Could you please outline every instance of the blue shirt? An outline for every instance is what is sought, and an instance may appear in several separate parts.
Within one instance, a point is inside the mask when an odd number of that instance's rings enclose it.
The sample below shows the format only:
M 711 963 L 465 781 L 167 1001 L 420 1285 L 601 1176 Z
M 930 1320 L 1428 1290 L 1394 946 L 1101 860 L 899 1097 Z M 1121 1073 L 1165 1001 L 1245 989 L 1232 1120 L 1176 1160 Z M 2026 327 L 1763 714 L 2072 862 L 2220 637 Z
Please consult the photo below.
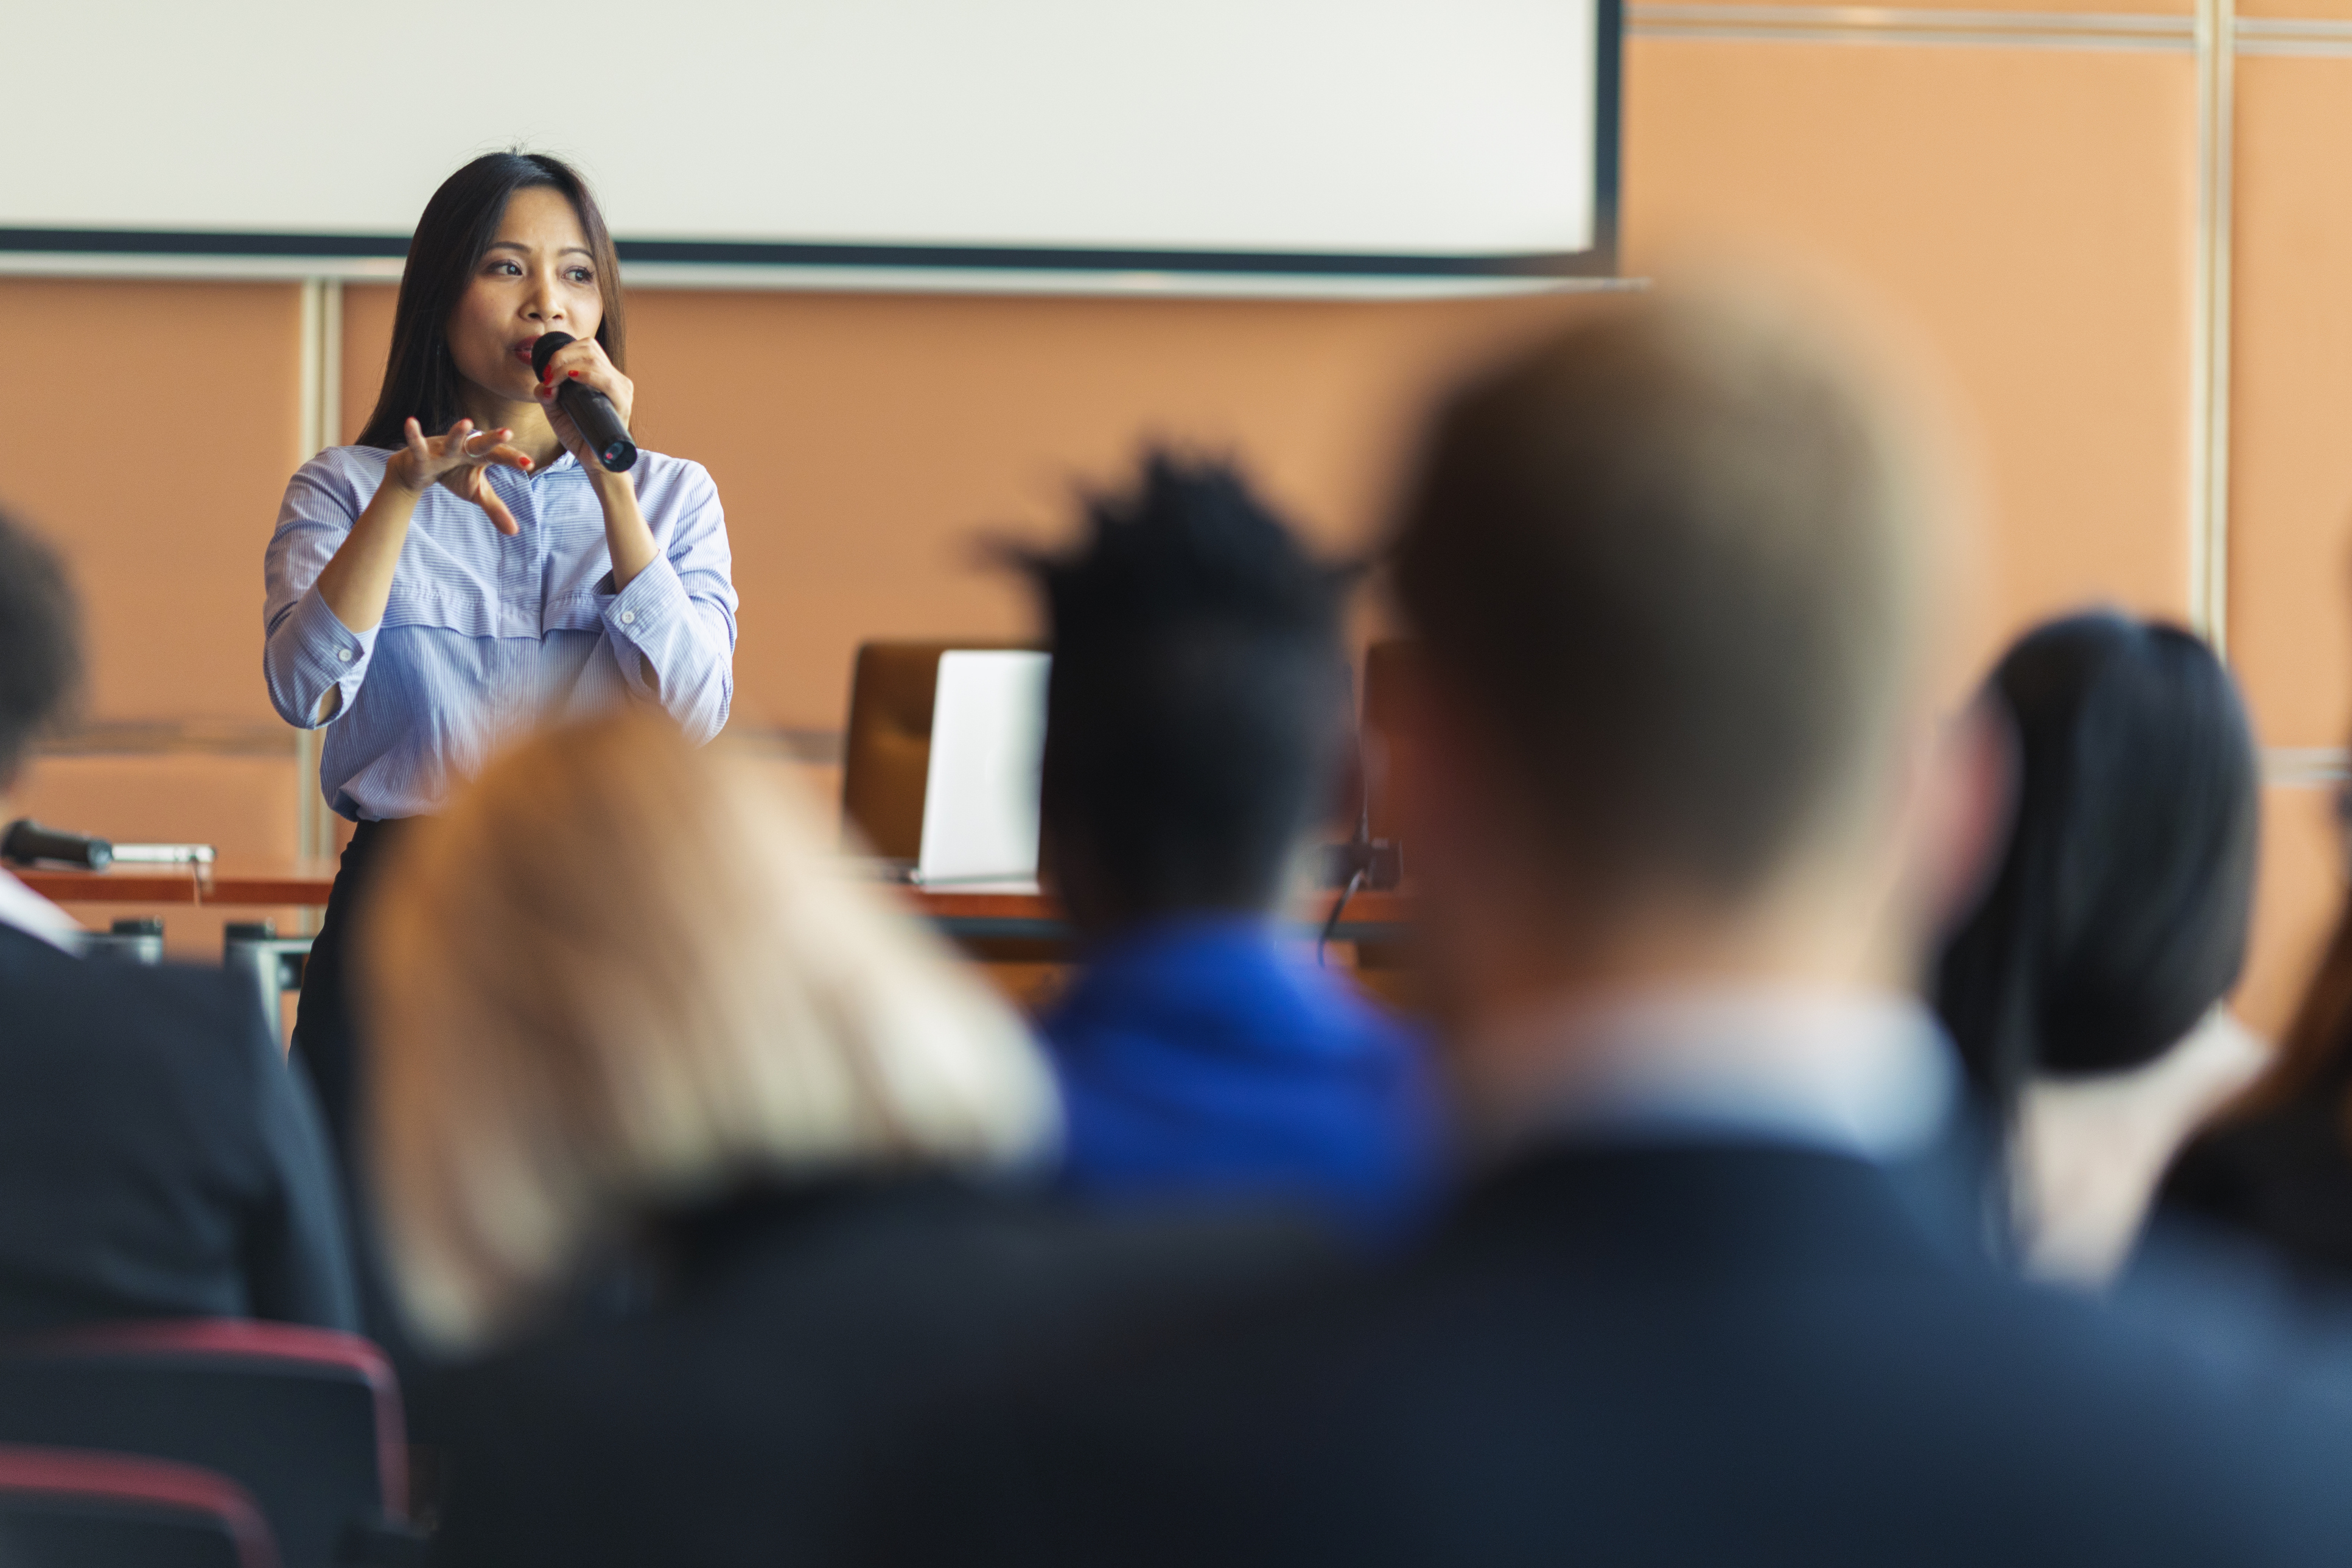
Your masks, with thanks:
M 418 499 L 381 624 L 366 633 L 348 629 L 320 598 L 315 582 L 383 481 L 390 452 L 351 446 L 323 450 L 292 476 L 266 556 L 265 672 L 274 707 L 289 724 L 317 728 L 321 700 L 332 689 L 341 699 L 325 721 L 320 785 L 334 809 L 349 818 L 398 818 L 436 810 L 453 780 L 471 775 L 501 739 L 547 719 L 593 712 L 633 696 L 659 702 L 698 743 L 717 735 L 730 713 L 737 606 L 727 537 L 716 487 L 701 465 L 643 450 L 631 477 L 660 554 L 615 594 L 601 507 L 587 476 L 567 452 L 533 476 L 492 468 L 488 480 L 520 525 L 518 536 L 500 535 L 484 510 L 436 485 Z
M 1288 955 L 1276 929 L 1260 919 L 1200 917 L 1160 922 L 1104 945 L 1043 1026 L 1064 1094 L 1066 1122 L 1064 1181 L 1071 1190 L 1095 1198 L 1262 1198 L 1310 1205 L 1362 1236 L 1391 1237 L 1411 1224 L 1433 1194 L 1437 1154 L 1437 1106 L 1418 1040 L 1335 978 Z

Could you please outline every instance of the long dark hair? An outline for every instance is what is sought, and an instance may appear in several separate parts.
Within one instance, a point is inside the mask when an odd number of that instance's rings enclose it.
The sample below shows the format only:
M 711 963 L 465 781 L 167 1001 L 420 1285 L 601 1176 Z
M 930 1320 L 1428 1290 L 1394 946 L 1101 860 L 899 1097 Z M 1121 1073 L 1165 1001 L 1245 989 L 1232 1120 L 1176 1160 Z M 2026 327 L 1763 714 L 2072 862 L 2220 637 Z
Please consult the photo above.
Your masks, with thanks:
M 2153 1060 L 2190 1030 L 2238 979 L 2246 950 L 2258 842 L 2260 773 L 2252 736 L 2234 682 L 2212 651 L 2191 633 L 2106 612 L 2058 619 L 2030 633 L 2001 659 L 1983 695 L 2012 721 L 2020 750 L 2017 805 L 2006 852 L 1989 897 L 1943 953 L 1936 1003 L 1974 1086 L 2007 1126 L 2031 1075 L 2084 1075 L 2125 1070 Z
M 625 320 L 615 251 L 601 211 L 582 175 L 561 160 L 545 154 L 503 152 L 481 155 L 449 176 L 430 199 L 412 237 L 398 294 L 388 359 L 379 398 L 357 444 L 393 450 L 404 445 L 404 422 L 413 416 L 428 436 L 444 432 L 461 416 L 460 379 L 447 343 L 447 321 L 497 232 L 510 196 L 520 189 L 553 187 L 570 200 L 588 241 L 602 298 L 602 319 L 595 337 L 615 366 L 625 366 Z

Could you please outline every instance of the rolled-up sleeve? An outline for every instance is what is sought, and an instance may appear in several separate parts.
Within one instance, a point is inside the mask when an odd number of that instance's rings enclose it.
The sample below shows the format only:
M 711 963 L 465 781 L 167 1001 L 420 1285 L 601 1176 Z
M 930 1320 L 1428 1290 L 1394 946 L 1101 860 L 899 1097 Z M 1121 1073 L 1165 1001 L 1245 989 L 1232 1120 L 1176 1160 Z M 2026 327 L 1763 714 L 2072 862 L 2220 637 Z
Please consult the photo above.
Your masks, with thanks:
M 377 632 L 355 633 L 343 626 L 317 591 L 317 578 L 340 546 L 365 502 L 347 479 L 315 459 L 299 470 L 290 481 L 265 558 L 265 623 L 264 673 L 274 708 L 289 724 L 313 729 L 349 709 L 365 676 Z M 320 708 L 330 690 L 340 694 L 322 721 Z
M 731 556 L 718 492 L 708 472 L 698 464 L 686 464 L 678 484 L 660 497 L 647 521 L 664 552 L 617 594 L 600 595 L 600 616 L 628 687 L 639 696 L 659 702 L 696 742 L 709 741 L 723 729 L 730 710 L 738 597 L 731 584 Z

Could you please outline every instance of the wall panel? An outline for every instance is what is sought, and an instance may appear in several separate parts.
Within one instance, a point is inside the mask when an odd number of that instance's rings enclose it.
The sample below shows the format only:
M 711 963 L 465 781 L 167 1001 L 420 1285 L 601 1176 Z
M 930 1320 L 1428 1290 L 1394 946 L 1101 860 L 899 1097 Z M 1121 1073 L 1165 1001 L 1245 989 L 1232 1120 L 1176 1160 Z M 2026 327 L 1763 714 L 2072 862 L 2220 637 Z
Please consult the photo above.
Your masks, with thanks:
M 339 442 L 348 445 L 355 439 L 373 412 L 385 370 L 396 291 L 395 287 L 344 284 L 340 294 L 344 341 L 340 353 Z
M 2259 24 L 2280 21 L 2320 24 L 2320 30 L 2327 30 L 2327 24 L 2352 21 L 2352 0 L 2237 0 L 2236 12 L 2241 18 L 2255 21 L 2258 26 L 2250 31 L 2256 37 L 2269 30 Z
M 2230 643 L 2268 744 L 2300 747 L 2340 745 L 2352 719 L 2352 166 L 2342 152 L 2352 141 L 2352 58 L 2254 58 L 2239 61 L 2234 261 Z
M 90 717 L 102 721 L 202 721 L 275 723 L 259 673 L 263 552 L 289 474 L 300 458 L 299 287 L 289 285 L 0 280 L 0 499 L 55 540 L 70 561 L 88 609 L 91 665 Z
M 1629 45 L 1625 181 L 1631 268 L 1655 266 L 1682 247 L 1730 243 L 1785 249 L 1895 310 L 1941 361 L 1982 462 L 1992 559 L 1993 619 L 1974 639 L 1982 654 L 2031 618 L 2094 598 L 2179 617 L 2187 613 L 2196 80 L 2188 54 L 1968 46 L 1733 41 L 1638 37 Z

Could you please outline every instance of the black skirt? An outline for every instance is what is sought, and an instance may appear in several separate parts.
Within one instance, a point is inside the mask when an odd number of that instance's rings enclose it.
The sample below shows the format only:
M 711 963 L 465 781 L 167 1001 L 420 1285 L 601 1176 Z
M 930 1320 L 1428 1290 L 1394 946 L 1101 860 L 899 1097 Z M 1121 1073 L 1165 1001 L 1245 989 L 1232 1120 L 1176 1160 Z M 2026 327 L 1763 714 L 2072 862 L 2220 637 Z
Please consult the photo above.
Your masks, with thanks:
M 291 1049 L 310 1073 L 326 1120 L 347 1191 L 356 1191 L 355 1138 L 365 1075 L 363 1030 L 356 1026 L 347 994 L 353 917 L 380 872 L 389 847 L 414 819 L 362 821 L 342 855 L 323 919 L 304 970 Z
M 420 1357 L 396 1305 L 359 1150 L 367 1071 L 365 1021 L 351 1008 L 348 993 L 353 920 L 372 889 L 393 844 L 415 819 L 362 821 L 343 853 L 323 919 L 304 971 L 291 1048 L 312 1079 L 333 1143 L 366 1336 L 388 1353 L 401 1384 L 410 1443 L 435 1446 L 445 1440 L 436 1382 L 430 1368 Z

